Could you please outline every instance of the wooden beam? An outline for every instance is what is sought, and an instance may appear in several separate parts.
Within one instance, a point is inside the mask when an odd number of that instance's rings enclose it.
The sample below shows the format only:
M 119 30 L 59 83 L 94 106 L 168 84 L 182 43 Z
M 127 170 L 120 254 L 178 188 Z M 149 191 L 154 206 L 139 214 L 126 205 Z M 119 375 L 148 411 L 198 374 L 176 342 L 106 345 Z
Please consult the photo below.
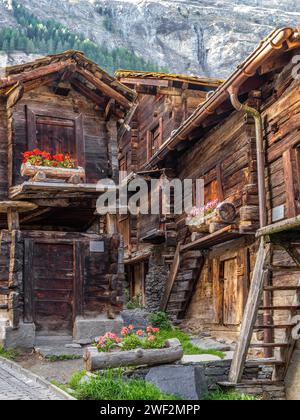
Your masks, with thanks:
M 39 78 L 48 74 L 57 72 L 69 66 L 74 61 L 70 60 L 65 61 L 56 63 L 45 66 L 41 65 L 41 66 L 32 70 L 25 71 L 21 73 L 10 75 L 7 77 L 2 79 L 1 84 L 1 89 L 11 86 L 15 84 L 20 81 L 25 82 Z
M 296 216 L 296 217 L 284 220 L 265 227 L 258 230 L 256 235 L 257 237 L 273 235 L 274 234 L 284 232 L 295 229 L 299 229 L 300 227 L 300 216 Z
M 72 81 L 71 79 L 71 85 L 84 96 L 85 96 L 90 99 L 96 104 L 102 107 L 103 106 L 105 102 L 104 98 L 98 95 L 77 79 L 73 79 Z
M 241 327 L 240 337 L 239 338 L 231 366 L 229 377 L 229 381 L 235 383 L 240 382 L 245 364 L 247 354 L 251 340 L 253 329 L 256 321 L 260 303 L 262 296 L 264 284 L 268 275 L 268 270 L 265 269 L 265 265 L 270 253 L 270 245 L 265 243 L 263 238 L 261 238 L 252 280 L 245 310 Z
M 165 311 L 167 307 L 171 293 L 172 289 L 178 273 L 180 266 L 180 260 L 181 242 L 179 242 L 176 249 L 173 262 L 168 279 L 166 284 L 165 291 L 160 304 L 160 311 Z
M 286 199 L 286 203 L 287 217 L 290 218 L 297 216 L 295 197 L 294 183 L 293 166 L 293 150 L 289 149 L 283 153 L 283 161 L 284 177 L 285 185 Z
M 24 86 L 22 83 L 18 83 L 16 86 L 7 93 L 8 98 L 7 99 L 7 108 L 13 108 L 17 103 L 23 96 L 24 92 Z
M 19 230 L 20 228 L 19 217 L 19 213 L 17 209 L 15 208 L 8 208 L 7 213 L 8 230 L 10 231 Z
M 120 104 L 126 108 L 131 108 L 132 104 L 130 101 L 121 94 L 111 87 L 85 69 L 77 69 L 78 73 L 80 74 L 90 82 L 96 87 L 102 91 L 103 93 L 109 97 L 114 99 Z

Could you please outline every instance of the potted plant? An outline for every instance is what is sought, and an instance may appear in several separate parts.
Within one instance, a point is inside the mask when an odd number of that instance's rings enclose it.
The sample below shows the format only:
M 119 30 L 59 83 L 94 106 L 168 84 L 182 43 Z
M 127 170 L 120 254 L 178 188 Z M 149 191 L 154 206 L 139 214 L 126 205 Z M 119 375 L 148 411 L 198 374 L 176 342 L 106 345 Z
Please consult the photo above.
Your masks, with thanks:
M 135 329 L 133 325 L 129 325 L 122 328 L 119 335 L 109 332 L 102 336 L 95 339 L 95 346 L 86 348 L 84 355 L 85 366 L 88 371 L 94 371 L 109 368 L 114 368 L 131 366 L 154 365 L 174 362 L 181 359 L 183 355 L 183 350 L 180 342 L 177 338 L 165 340 L 159 334 L 161 329 L 150 326 L 144 329 Z
M 46 151 L 42 151 L 38 149 L 22 153 L 22 157 L 23 159 L 21 169 L 21 176 L 28 176 L 35 181 L 44 181 L 48 178 L 53 178 L 65 180 L 72 180 L 76 178 L 79 182 L 85 180 L 85 172 L 84 168 L 78 166 L 75 160 L 68 153 L 64 154 L 63 153 L 53 154 L 53 155 Z
M 186 223 L 192 232 L 205 233 L 209 233 L 209 225 L 212 220 L 216 214 L 216 210 L 219 203 L 219 200 L 214 200 L 209 202 L 205 205 L 201 207 L 193 207 L 186 219 Z

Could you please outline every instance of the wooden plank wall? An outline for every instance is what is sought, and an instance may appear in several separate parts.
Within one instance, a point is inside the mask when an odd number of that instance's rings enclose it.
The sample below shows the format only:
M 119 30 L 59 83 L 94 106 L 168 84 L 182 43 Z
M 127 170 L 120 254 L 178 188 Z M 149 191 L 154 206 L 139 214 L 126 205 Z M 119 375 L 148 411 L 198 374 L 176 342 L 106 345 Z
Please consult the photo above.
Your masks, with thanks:
M 74 246 L 74 262 L 77 268 L 74 272 L 78 277 L 75 279 L 77 290 L 76 296 L 83 301 L 79 307 L 80 302 L 75 302 L 75 315 L 83 315 L 90 317 L 105 314 L 109 311 L 118 312 L 121 310 L 121 304 L 123 296 L 124 273 L 120 261 L 120 255 L 123 245 L 120 236 L 117 234 L 109 236 L 107 235 L 64 233 L 39 231 L 23 231 L 23 239 L 19 246 L 23 247 L 25 242 L 33 241 L 33 249 L 39 242 L 52 244 L 61 243 L 69 244 Z M 7 240 L 2 246 L 2 253 L 0 257 L 0 287 L 8 283 L 8 272 L 10 245 Z M 95 252 L 90 249 L 90 241 L 103 241 L 104 245 L 104 252 Z M 19 284 L 15 290 L 20 293 L 20 304 L 24 303 L 23 285 Z M 9 236 L 7 232 L 3 230 L 2 233 L 5 237 Z M 60 255 L 61 261 L 64 262 L 65 255 Z M 25 293 L 28 288 L 26 284 Z M 82 292 L 79 290 L 82 286 Z
M 300 81 L 292 78 L 290 66 L 286 66 L 281 73 L 272 76 L 268 82 L 264 85 L 263 92 L 263 117 L 265 122 L 266 132 L 267 160 L 268 165 L 266 182 L 268 190 L 267 196 L 268 200 L 268 212 L 269 222 L 272 223 L 272 209 L 284 206 L 284 213 L 285 217 L 293 217 L 300 213 L 300 178 L 299 155 L 298 157 L 300 142 Z
M 208 193 L 210 199 L 218 198 L 219 201 L 226 200 L 233 202 L 239 211 L 243 203 L 244 186 L 252 182 L 251 169 L 250 170 L 251 160 L 250 161 L 252 139 L 254 131 L 253 123 L 249 120 L 245 120 L 243 113 L 235 113 L 225 121 L 210 132 L 207 136 L 190 148 L 182 155 L 177 163 L 178 175 L 179 179 L 204 179 L 206 194 L 214 182 L 216 184 L 215 193 Z M 184 238 L 186 234 L 185 215 L 176 218 L 179 232 L 179 240 Z
M 7 116 L 6 105 L 3 99 L 0 99 L 0 200 L 7 198 L 8 176 L 8 160 L 7 139 Z
M 9 283 L 9 269 L 10 247 L 10 237 L 6 236 L 2 231 L 0 235 L 0 289 L 4 290 L 8 289 Z M 8 302 L 8 296 L 4 294 L 0 294 L 0 305 L 6 305 Z M 0 317 L 5 319 L 8 317 L 8 313 L 6 309 L 0 310 Z
M 13 172 L 11 182 L 14 184 L 22 183 L 22 179 L 20 175 L 21 153 L 28 148 L 27 138 L 26 117 L 26 106 L 44 110 L 48 110 L 51 116 L 51 110 L 56 111 L 60 110 L 63 117 L 65 113 L 73 113 L 74 116 L 83 115 L 83 127 L 85 143 L 85 150 L 87 181 L 93 183 L 110 175 L 111 164 L 107 162 L 112 160 L 108 153 L 108 145 L 109 133 L 106 124 L 103 110 L 95 109 L 95 104 L 83 96 L 72 90 L 67 97 L 55 95 L 50 87 L 44 86 L 24 94 L 22 100 L 14 107 L 12 128 L 13 132 L 13 153 L 14 157 L 13 166 Z M 117 151 L 115 150 L 115 156 L 117 159 Z

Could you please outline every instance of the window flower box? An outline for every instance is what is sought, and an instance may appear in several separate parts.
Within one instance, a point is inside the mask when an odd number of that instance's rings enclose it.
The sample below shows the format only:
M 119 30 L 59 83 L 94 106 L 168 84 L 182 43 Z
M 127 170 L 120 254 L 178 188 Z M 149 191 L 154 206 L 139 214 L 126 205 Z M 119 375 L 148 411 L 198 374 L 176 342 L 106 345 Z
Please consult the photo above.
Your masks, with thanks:
M 213 223 L 222 225 L 230 224 L 235 220 L 236 216 L 236 211 L 235 207 L 232 203 L 226 202 L 220 203 L 216 200 L 206 204 L 206 205 L 200 208 L 193 208 L 190 213 L 186 219 L 186 223 L 189 228 L 191 232 L 202 233 L 210 233 L 210 227 Z
M 71 168 L 55 167 L 37 166 L 27 163 L 23 163 L 21 167 L 21 175 L 30 177 L 33 181 L 37 181 L 41 182 L 43 181 L 47 181 L 47 179 L 59 179 L 59 180 L 77 183 L 85 181 L 85 172 L 84 168 L 80 167 L 75 169 Z M 77 180 L 79 182 L 74 182 Z
M 21 167 L 21 175 L 30 177 L 32 181 L 43 182 L 54 180 L 66 181 L 74 183 L 85 182 L 85 169 L 77 166 L 75 160 L 68 154 L 60 154 L 52 155 L 47 152 L 36 149 L 35 150 L 22 153 L 23 159 L 23 163 Z

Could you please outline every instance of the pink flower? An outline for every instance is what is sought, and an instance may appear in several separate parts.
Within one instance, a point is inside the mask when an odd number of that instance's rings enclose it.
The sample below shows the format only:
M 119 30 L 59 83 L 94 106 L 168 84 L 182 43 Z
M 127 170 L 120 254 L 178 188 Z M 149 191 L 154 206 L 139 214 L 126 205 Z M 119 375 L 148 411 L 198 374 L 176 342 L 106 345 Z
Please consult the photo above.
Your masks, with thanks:
M 135 333 L 137 334 L 135 335 L 142 336 L 144 332 L 142 331 L 144 330 L 139 330 Z
M 129 324 L 128 329 L 132 331 L 133 329 L 134 331 L 134 326 L 132 325 L 130 325 Z
M 129 331 L 127 327 L 123 327 L 121 330 L 121 335 L 125 336 L 126 335 L 127 335 Z
M 149 337 L 148 335 L 148 341 L 153 342 L 155 340 L 155 336 L 154 335 L 150 335 Z

